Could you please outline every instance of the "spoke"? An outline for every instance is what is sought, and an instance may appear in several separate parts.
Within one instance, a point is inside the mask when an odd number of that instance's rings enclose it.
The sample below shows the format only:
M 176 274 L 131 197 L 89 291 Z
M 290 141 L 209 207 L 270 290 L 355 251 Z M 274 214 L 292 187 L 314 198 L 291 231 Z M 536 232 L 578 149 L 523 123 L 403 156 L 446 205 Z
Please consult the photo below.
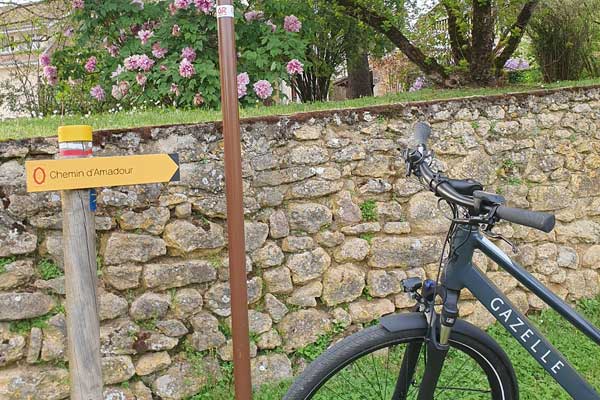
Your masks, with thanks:
M 346 367 L 346 368 L 342 370 L 337 374 L 334 376 L 341 376 L 353 389 L 354 390 L 358 392 L 358 390 L 348 379 L 345 375 L 345 372 L 350 370 L 350 368 Z M 324 387 L 328 386 L 327 385 L 327 383 L 325 383 Z
M 373 383 L 371 381 L 367 375 L 363 372 L 362 368 L 360 368 L 360 360 L 361 359 L 357 360 L 356 366 L 358 370 L 365 379 L 369 384 L 369 387 L 374 387 Z
M 389 381 L 388 377 L 389 369 L 389 365 L 390 353 L 392 352 L 392 348 L 390 347 L 388 350 L 386 357 L 385 375 L 385 379 L 384 381 L 385 385 L 384 390 L 384 399 L 387 399 L 387 390 Z
M 461 375 L 462 370 L 464 369 L 467 364 L 469 360 L 474 361 L 471 359 L 466 359 L 455 373 L 453 373 L 453 377 L 447 385 L 449 387 L 451 386 L 450 385 L 456 381 L 456 379 L 460 377 L 460 376 L 469 376 L 467 372 L 467 374 L 462 373 L 464 374 Z M 442 393 L 446 389 L 441 389 L 438 395 Z M 473 371 L 472 367 L 469 372 Z M 452 365 L 452 363 L 449 364 Z
M 378 374 L 378 370 L 374 357 L 373 353 L 375 352 L 371 353 L 371 357 L 373 368 L 375 373 L 375 377 L 377 381 L 377 385 L 379 389 L 379 395 L 381 395 L 381 387 Z
M 342 400 L 345 400 L 342 396 L 337 393 L 337 391 L 332 391 L 334 390 L 326 386 L 322 386 L 325 388 L 335 395 L 338 398 Z

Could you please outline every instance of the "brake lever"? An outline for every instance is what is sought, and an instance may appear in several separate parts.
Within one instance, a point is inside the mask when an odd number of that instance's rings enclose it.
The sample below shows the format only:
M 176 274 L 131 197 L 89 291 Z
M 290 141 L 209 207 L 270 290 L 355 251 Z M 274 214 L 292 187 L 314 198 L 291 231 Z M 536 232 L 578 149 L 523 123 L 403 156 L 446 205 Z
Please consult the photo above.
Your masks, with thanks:
M 511 249 L 514 254 L 518 254 L 519 250 L 517 246 L 502 235 L 497 233 L 492 232 L 491 230 L 493 226 L 489 225 L 483 232 L 485 235 L 493 239 L 498 239 L 503 241 L 508 244 L 511 248 Z

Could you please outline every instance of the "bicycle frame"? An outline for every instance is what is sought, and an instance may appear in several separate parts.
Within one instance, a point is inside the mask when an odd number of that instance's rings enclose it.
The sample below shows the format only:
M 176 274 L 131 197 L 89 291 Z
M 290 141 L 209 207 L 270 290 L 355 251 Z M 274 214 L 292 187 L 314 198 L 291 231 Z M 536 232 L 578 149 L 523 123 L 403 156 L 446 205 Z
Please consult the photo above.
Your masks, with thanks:
M 475 227 L 460 226 L 455 234 L 454 243 L 455 257 L 448 263 L 443 283 L 447 290 L 459 292 L 464 288 L 469 289 L 474 295 L 505 328 L 554 379 L 576 400 L 600 400 L 600 396 L 596 391 L 570 364 L 560 352 L 552 346 L 521 312 L 511 303 L 497 286 L 478 268 L 472 264 L 473 253 L 477 248 L 481 251 L 552 308 L 595 342 L 600 345 L 600 332 L 588 321 L 565 303 L 522 267 L 513 261 Z

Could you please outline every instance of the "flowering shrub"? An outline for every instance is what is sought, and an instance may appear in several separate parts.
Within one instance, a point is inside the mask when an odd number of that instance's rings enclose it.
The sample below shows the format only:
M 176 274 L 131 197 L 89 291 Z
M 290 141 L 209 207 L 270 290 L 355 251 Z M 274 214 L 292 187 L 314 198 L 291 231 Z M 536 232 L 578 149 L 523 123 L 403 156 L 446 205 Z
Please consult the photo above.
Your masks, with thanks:
M 505 63 L 504 68 L 509 71 L 516 71 L 525 70 L 530 68 L 529 62 L 526 60 L 522 58 L 511 58 Z
M 72 35 L 70 46 L 57 51 L 49 58 L 40 59 L 47 85 L 56 86 L 59 98 L 76 107 L 97 111 L 114 107 L 128 108 L 144 105 L 172 105 L 178 107 L 218 107 L 220 100 L 220 82 L 218 60 L 217 24 L 214 0 L 175 0 L 171 1 L 115 0 L 72 0 L 72 27 L 64 32 L 63 36 Z M 239 1 L 236 5 L 236 25 L 238 57 L 238 94 L 242 102 L 249 104 L 266 100 L 277 94 L 274 89 L 282 81 L 290 81 L 293 75 L 303 73 L 303 59 L 306 46 L 298 33 L 302 28 L 302 22 L 292 14 L 279 21 L 267 20 L 262 11 L 249 11 Z M 68 98 L 77 92 L 77 101 Z M 86 94 L 86 101 L 81 102 L 81 94 Z
M 409 89 L 409 92 L 413 92 L 418 91 L 424 88 L 426 84 L 426 82 L 425 78 L 420 76 L 421 77 L 418 77 Z

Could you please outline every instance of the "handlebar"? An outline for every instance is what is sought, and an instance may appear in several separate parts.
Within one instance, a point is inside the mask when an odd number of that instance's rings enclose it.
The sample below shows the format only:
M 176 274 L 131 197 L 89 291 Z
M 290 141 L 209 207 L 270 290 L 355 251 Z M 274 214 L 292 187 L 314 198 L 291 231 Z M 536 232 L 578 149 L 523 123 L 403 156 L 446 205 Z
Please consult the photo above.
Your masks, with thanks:
M 537 229 L 547 233 L 551 231 L 555 225 L 555 216 L 550 214 L 539 212 L 507 207 L 501 204 L 483 204 L 472 196 L 469 196 L 458 193 L 449 182 L 443 179 L 439 180 L 440 176 L 432 171 L 428 163 L 424 162 L 427 151 L 427 142 L 431 132 L 431 128 L 425 123 L 419 122 L 415 127 L 415 140 L 418 144 L 418 149 L 409 151 L 407 157 L 407 162 L 411 162 L 411 169 L 428 183 L 430 188 L 435 194 L 451 203 L 467 208 L 472 212 L 478 211 L 482 213 L 490 214 L 492 218 L 496 218 Z

